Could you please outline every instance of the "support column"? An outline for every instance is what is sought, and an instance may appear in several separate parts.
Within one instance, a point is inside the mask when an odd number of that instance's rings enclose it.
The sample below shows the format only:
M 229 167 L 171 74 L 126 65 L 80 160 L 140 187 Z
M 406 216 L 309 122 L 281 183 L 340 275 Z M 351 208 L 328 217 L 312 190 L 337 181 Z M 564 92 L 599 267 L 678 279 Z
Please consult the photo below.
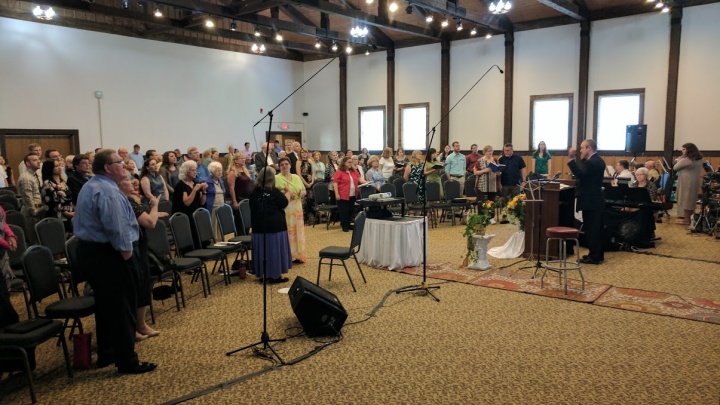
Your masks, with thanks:
M 444 40 L 441 45 L 441 92 L 440 117 L 444 117 L 448 114 L 450 101 L 450 41 Z M 450 116 L 441 122 L 440 137 L 440 145 L 444 145 L 449 144 L 449 132 L 450 128 L 449 123 Z
M 590 21 L 582 21 L 580 24 L 580 46 L 579 69 L 578 100 L 577 111 L 577 128 L 575 144 L 578 147 L 584 139 L 587 139 L 587 120 L 588 98 L 589 65 L 590 45 L 590 37 L 591 25 Z
M 347 114 L 347 59 L 346 55 L 341 55 L 339 58 L 339 95 L 340 117 L 340 152 L 344 153 L 344 151 L 348 149 Z
M 512 143 L 512 130 L 513 108 L 513 93 L 514 71 L 514 32 L 510 31 L 505 33 L 505 83 L 504 106 L 504 123 L 503 144 Z
M 680 49 L 682 21 L 683 12 L 682 7 L 673 7 L 671 11 L 670 30 L 670 41 L 667 90 L 666 101 L 664 148 L 663 155 L 668 162 L 672 162 L 672 152 L 674 148 L 675 138 L 676 113 L 677 103 L 677 90 L 679 69 Z
M 395 99 L 395 48 L 387 49 L 387 57 L 386 61 L 387 67 L 386 80 L 387 84 L 386 95 L 387 93 L 386 110 L 386 146 L 392 147 L 394 151 L 396 149 L 395 140 L 395 114 L 396 110 Z

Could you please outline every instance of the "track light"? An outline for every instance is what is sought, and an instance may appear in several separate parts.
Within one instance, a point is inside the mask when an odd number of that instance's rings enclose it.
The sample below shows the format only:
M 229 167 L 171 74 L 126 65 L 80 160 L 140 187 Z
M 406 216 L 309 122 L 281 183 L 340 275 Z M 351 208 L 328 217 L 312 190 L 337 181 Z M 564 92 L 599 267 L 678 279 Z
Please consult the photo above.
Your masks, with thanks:
M 389 10 L 390 12 L 394 12 L 397 11 L 398 7 L 399 7 L 396 1 L 393 1 L 389 6 Z
M 346 49 L 346 53 L 348 54 L 352 53 L 353 48 L 349 45 L 347 45 Z
M 129 1 L 127 0 L 123 0 L 122 3 L 122 8 L 127 10 L 128 8 L 129 10 Z
M 427 23 L 431 23 L 433 20 L 434 19 L 432 14 L 428 13 L 425 19 L 425 20 Z
M 477 34 L 477 30 L 476 27 L 473 26 L 473 27 L 470 32 L 470 35 L 473 36 Z
M 316 40 L 315 45 L 314 45 L 316 49 L 320 49 L 321 47 L 321 42 L 318 40 Z
M 213 21 L 209 19 L 207 21 L 206 19 L 205 26 L 209 28 L 213 28 L 215 25 Z
M 370 54 L 370 53 L 368 49 L 367 48 L 365 54 L 366 56 Z
M 485 37 L 486 39 L 490 39 L 492 36 L 492 34 L 491 33 L 487 33 Z
M 237 29 L 237 23 L 233 20 L 231 23 L 230 27 L 231 31 L 236 31 Z
M 412 5 L 408 5 L 406 8 L 406 13 L 408 14 L 412 14 L 413 12 L 413 7 Z
M 279 42 L 283 41 L 283 37 L 281 33 L 279 32 L 277 32 L 275 38 L 275 40 Z
M 464 27 L 463 28 L 462 21 L 460 20 L 458 20 L 457 27 L 457 31 L 462 31 Z
M 449 22 L 447 18 L 441 22 L 441 26 L 443 27 L 447 27 L 449 24 Z
M 254 35 L 255 37 L 259 37 L 261 36 L 261 32 L 259 30 L 257 26 L 256 26 L 254 31 Z
M 157 17 L 162 17 L 163 15 L 162 11 L 161 11 L 160 7 L 156 7 L 155 11 L 154 12 L 154 16 Z
M 36 18 L 44 20 L 52 20 L 53 18 L 56 14 L 52 8 L 53 7 L 48 7 L 47 9 L 43 10 L 40 6 L 36 6 L 32 11 L 33 14 Z
M 337 45 L 335 41 L 333 41 L 332 48 L 331 47 L 332 51 L 337 51 L 338 49 Z

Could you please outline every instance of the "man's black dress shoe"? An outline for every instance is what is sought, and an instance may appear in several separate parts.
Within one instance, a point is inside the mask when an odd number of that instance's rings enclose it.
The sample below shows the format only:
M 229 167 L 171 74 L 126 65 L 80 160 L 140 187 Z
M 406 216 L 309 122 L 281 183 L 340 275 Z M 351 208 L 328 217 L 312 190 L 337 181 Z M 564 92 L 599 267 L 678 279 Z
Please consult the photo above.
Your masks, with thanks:
M 142 362 L 126 368 L 118 368 L 118 372 L 122 374 L 141 374 L 153 371 L 157 368 L 157 364 L 153 363 L 146 362 Z
M 589 257 L 585 258 L 585 257 L 579 260 L 580 263 L 587 264 L 598 265 L 602 263 L 604 261 L 600 260 L 593 259 Z

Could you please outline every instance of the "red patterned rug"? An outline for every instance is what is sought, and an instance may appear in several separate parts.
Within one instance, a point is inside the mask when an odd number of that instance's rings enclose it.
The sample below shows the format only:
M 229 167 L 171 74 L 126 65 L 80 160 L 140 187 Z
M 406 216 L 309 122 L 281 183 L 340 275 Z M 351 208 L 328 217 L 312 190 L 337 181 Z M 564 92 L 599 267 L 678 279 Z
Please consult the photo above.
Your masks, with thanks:
M 548 273 L 541 288 L 540 273 L 533 279 L 532 269 L 522 271 L 493 269 L 484 271 L 453 267 L 450 263 L 427 264 L 427 274 L 429 278 L 452 281 L 481 286 L 594 304 L 602 306 L 705 322 L 720 324 L 720 302 L 708 299 L 682 297 L 666 293 L 616 287 L 610 285 L 585 282 L 585 287 L 583 291 L 580 278 L 568 278 L 568 294 L 555 273 Z M 407 268 L 397 271 L 418 276 L 422 276 L 422 267 Z

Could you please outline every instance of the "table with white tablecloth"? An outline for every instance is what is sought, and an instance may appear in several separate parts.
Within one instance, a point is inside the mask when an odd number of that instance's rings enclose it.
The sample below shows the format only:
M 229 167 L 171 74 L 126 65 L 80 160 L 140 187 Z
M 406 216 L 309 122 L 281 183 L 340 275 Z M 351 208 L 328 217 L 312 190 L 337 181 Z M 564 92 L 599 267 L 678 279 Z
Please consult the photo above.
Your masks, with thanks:
M 380 220 L 376 219 L 366 219 L 361 245 L 357 257 L 360 262 L 373 266 L 386 267 L 391 270 L 421 265 L 423 260 L 423 218 L 404 217 L 399 219 Z

